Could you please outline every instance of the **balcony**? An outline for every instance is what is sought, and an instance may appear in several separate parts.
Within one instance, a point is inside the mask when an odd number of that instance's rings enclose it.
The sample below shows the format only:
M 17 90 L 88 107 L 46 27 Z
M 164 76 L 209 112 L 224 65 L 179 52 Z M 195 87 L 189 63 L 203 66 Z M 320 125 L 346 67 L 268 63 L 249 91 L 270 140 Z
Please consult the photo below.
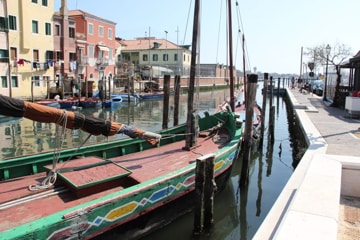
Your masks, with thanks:
M 107 58 L 97 58 L 96 63 L 96 68 L 99 70 L 104 70 L 109 64 L 109 59 Z
M 78 65 L 80 66 L 84 66 L 88 65 L 89 60 L 88 56 L 82 56 L 78 57 Z

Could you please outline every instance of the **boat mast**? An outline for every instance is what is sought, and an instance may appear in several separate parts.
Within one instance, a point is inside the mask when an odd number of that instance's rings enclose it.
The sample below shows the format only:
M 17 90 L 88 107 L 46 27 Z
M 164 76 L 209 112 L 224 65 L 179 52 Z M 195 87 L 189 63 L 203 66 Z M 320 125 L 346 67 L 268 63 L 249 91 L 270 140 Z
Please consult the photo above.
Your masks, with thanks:
M 193 146 L 197 143 L 197 129 L 195 125 L 194 106 L 194 94 L 195 86 L 196 68 L 197 52 L 199 29 L 199 20 L 200 4 L 200 0 L 195 0 L 194 16 L 193 25 L 192 45 L 191 60 L 190 72 L 189 85 L 188 98 L 187 121 L 187 127 L 186 142 L 185 149 L 189 150 Z
M 246 99 L 247 93 L 246 88 L 247 90 L 247 82 L 246 75 L 245 58 L 245 37 L 243 33 L 242 36 L 242 44 L 243 60 L 243 75 L 244 89 L 243 87 L 244 91 L 244 99 Z
M 232 50 L 233 52 L 232 45 L 232 17 L 231 10 L 232 12 L 231 5 L 231 0 L 228 0 L 228 15 L 229 41 L 229 61 L 230 67 L 229 65 L 230 73 L 230 106 L 233 112 L 234 110 L 235 112 L 235 106 L 234 89 L 234 85 L 233 66 L 233 55 Z

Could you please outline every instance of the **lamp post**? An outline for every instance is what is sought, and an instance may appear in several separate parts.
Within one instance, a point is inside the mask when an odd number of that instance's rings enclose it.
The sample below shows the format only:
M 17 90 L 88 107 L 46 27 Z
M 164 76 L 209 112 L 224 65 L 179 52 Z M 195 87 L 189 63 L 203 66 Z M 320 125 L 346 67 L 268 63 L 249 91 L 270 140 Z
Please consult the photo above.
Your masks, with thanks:
M 327 92 L 327 86 L 328 64 L 329 55 L 331 50 L 331 48 L 329 44 L 327 44 L 326 49 L 325 47 L 327 57 L 326 60 L 326 66 L 325 79 L 324 88 L 323 97 L 323 101 L 327 101 L 327 96 L 326 98 Z

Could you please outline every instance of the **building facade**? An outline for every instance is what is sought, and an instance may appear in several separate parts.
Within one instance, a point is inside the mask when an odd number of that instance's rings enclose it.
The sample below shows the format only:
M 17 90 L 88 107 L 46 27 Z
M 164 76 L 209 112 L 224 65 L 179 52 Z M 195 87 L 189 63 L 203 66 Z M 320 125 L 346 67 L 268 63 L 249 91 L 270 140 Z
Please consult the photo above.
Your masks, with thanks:
M 62 0 L 62 4 L 59 12 L 55 12 L 53 19 L 53 25 L 54 31 L 53 35 L 54 39 L 54 52 L 53 54 L 55 75 L 54 78 L 56 82 L 55 89 L 51 88 L 51 93 L 55 94 L 60 91 L 62 94 L 67 95 L 73 93 L 73 84 L 77 79 L 76 69 L 77 65 L 77 55 L 76 32 L 76 21 L 68 16 L 67 2 L 66 0 Z
M 86 87 L 90 92 L 90 89 L 96 90 L 98 86 L 99 80 L 113 81 L 112 80 L 115 74 L 116 46 L 116 42 L 115 37 L 116 33 L 115 29 L 116 27 L 116 23 L 96 16 L 80 10 L 70 10 L 68 13 L 71 18 L 75 20 L 76 24 L 76 35 L 77 57 L 77 69 L 76 73 L 79 77 L 80 81 L 84 83 L 86 82 Z
M 53 1 L 41 0 L 33 0 L 29 1 L 7 1 L 8 29 L 9 27 L 8 38 L 10 65 L 10 78 L 8 86 L 10 96 L 18 98 L 46 98 L 50 84 L 54 76 L 54 69 L 52 57 L 54 48 L 52 19 L 53 17 Z M 32 13 L 41 13 L 42 14 L 34 14 Z
M 143 67 L 147 66 L 158 67 L 163 67 L 157 72 L 154 71 L 155 77 L 159 77 L 161 74 L 161 72 L 166 72 L 171 74 L 169 75 L 175 75 L 188 76 L 190 71 L 191 57 L 191 51 L 189 50 L 189 46 L 180 46 L 169 41 L 165 39 L 158 39 L 154 37 L 142 37 L 132 40 L 122 40 L 122 45 L 121 52 L 117 53 L 119 54 L 118 60 L 127 62 L 135 66 Z
M 6 0 L 0 0 L 0 73 L 1 81 L 0 94 L 7 95 L 7 97 L 10 93 L 9 90 L 9 86 L 10 82 L 9 81 L 11 78 L 10 74 L 9 61 L 9 53 L 8 34 L 8 30 L 9 30 L 8 26 L 7 15 Z

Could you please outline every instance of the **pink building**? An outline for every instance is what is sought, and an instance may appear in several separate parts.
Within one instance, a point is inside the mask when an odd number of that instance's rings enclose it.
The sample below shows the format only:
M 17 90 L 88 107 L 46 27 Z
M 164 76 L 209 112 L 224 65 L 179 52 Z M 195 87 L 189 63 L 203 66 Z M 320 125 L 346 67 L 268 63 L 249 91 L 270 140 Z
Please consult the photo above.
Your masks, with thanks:
M 71 10 L 68 15 L 76 21 L 77 56 L 77 73 L 81 81 L 85 81 L 94 82 L 94 86 L 96 87 L 99 80 L 107 79 L 113 79 L 115 68 L 115 52 L 116 48 L 115 31 L 116 23 L 96 16 L 80 10 Z

